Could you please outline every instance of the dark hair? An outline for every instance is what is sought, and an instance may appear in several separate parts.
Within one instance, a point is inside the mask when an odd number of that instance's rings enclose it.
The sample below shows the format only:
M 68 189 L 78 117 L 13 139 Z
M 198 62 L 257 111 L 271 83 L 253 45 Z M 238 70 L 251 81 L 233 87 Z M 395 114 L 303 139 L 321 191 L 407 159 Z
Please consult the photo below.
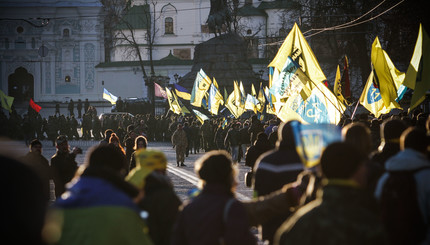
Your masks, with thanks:
M 295 141 L 294 133 L 291 125 L 294 123 L 298 123 L 298 121 L 294 120 L 281 124 L 280 128 L 278 128 L 278 140 L 277 144 L 280 149 L 295 149 L 296 146 Z
M 196 163 L 195 168 L 196 172 L 200 178 L 207 183 L 218 183 L 223 185 L 230 189 L 233 185 L 233 171 L 232 160 L 230 154 L 224 150 L 214 150 L 207 153 L 200 158 Z
M 30 147 L 32 147 L 36 145 L 38 145 L 42 146 L 42 143 L 37 139 L 35 139 L 30 142 Z
M 114 133 L 115 132 L 111 129 L 107 129 L 106 131 L 105 129 L 105 136 L 108 140 L 113 132 Z
M 404 131 L 401 136 L 400 141 L 400 146 L 402 150 L 409 148 L 424 153 L 427 151 L 428 143 L 428 138 L 425 131 L 420 128 L 414 127 L 410 127 Z
M 394 140 L 396 139 L 400 139 L 400 137 L 403 131 L 407 128 L 406 123 L 398 119 L 390 119 L 385 121 L 384 121 L 381 126 L 381 140 L 383 139 L 386 141 Z
M 113 170 L 119 173 L 126 168 L 126 160 L 125 156 L 121 151 L 121 150 L 113 145 L 109 144 L 110 145 L 99 145 L 91 149 L 87 156 L 89 156 L 87 162 L 88 166 L 108 168 Z
M 370 154 L 372 150 L 371 146 L 372 148 L 371 132 L 368 126 L 361 122 L 355 122 L 349 124 L 342 129 L 342 134 L 345 142 L 352 144 L 356 145 L 355 146 L 360 148 L 364 153 L 369 154 Z
M 351 177 L 356 172 L 358 168 L 362 163 L 368 159 L 366 154 L 362 152 L 356 147 L 350 143 L 342 142 L 337 142 L 329 145 L 323 152 L 320 161 L 321 168 L 323 173 L 327 178 L 332 179 L 347 179 Z

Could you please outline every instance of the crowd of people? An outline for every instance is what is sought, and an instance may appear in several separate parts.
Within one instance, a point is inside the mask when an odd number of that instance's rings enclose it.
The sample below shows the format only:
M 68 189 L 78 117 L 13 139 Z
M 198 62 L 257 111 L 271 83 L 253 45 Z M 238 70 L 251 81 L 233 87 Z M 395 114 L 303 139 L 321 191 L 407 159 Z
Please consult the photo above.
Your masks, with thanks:
M 5 193 L 10 198 L 23 201 L 22 195 L 28 195 L 27 203 L 32 203 L 32 210 L 21 213 L 15 200 L 8 206 L 16 216 L 5 230 L 14 241 L 36 244 L 257 244 L 258 239 L 251 231 L 251 227 L 261 227 L 260 239 L 268 244 L 430 244 L 430 160 L 428 134 L 430 130 L 429 115 L 418 110 L 411 114 L 384 115 L 381 119 L 370 119 L 368 114 L 357 115 L 354 120 L 346 119 L 338 123 L 342 130 L 342 141 L 330 144 L 323 150 L 318 166 L 306 168 L 296 148 L 292 126 L 293 121 L 283 123 L 274 116 L 263 122 L 256 115 L 238 119 L 212 118 L 202 123 L 192 116 L 167 115 L 158 117 L 153 115 L 113 116 L 105 119 L 99 137 L 93 137 L 98 143 L 87 152 L 86 162 L 79 166 L 75 159 L 82 151 L 78 148 L 70 149 L 67 141 L 74 138 L 58 129 L 54 141 L 57 151 L 50 161 L 42 156 L 42 143 L 35 134 L 29 142 L 29 153 L 18 158 L 2 153 L 9 178 L 25 174 L 26 178 L 20 181 L 33 185 L 26 190 L 18 183 L 19 193 Z M 204 153 L 193 165 L 200 182 L 200 192 L 183 203 L 177 196 L 173 185 L 166 173 L 168 163 L 164 153 L 148 148 L 152 141 L 171 141 L 176 151 L 176 167 L 185 166 L 188 155 Z M 254 190 L 254 198 L 248 201 L 236 199 L 237 165 L 243 163 L 251 169 L 246 183 Z M 55 198 L 49 195 L 52 181 L 55 188 Z M 27 237 L 16 235 L 24 231 L 32 235 Z M 29 216 L 34 220 L 24 226 Z

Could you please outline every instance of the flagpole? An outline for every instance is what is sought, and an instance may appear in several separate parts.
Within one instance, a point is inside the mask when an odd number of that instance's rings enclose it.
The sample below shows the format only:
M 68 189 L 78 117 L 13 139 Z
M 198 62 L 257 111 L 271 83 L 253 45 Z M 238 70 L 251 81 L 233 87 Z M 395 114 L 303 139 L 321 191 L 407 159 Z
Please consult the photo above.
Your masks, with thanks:
M 352 117 L 351 115 L 351 120 L 353 120 L 358 106 L 359 105 L 359 101 L 355 102 L 357 103 L 353 112 Z

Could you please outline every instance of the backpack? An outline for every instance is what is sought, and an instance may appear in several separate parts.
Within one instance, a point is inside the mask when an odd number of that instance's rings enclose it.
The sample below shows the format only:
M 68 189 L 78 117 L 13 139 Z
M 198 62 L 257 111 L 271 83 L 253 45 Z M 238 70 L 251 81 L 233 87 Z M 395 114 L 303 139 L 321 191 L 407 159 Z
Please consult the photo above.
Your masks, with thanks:
M 382 219 L 386 229 L 390 243 L 391 244 L 418 244 L 426 238 L 426 225 L 422 217 L 418 201 L 416 183 L 414 175 L 423 168 L 414 170 L 408 171 L 390 171 L 389 176 L 383 187 L 381 198 L 381 211 Z

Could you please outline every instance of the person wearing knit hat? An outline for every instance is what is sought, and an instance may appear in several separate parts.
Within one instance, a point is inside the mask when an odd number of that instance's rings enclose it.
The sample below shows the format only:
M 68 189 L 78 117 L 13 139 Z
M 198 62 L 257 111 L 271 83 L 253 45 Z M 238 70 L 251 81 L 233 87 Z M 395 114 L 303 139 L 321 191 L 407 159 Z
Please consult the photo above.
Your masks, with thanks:
M 171 244 L 175 245 L 184 244 L 256 244 L 256 237 L 251 233 L 245 208 L 242 203 L 234 197 L 234 189 L 237 184 L 236 179 L 237 172 L 229 153 L 224 150 L 216 150 L 205 153 L 195 164 L 195 171 L 199 177 L 202 185 L 202 189 L 200 193 L 185 206 L 180 213 L 175 225 Z
M 337 142 L 331 144 L 324 150 L 320 159 L 320 165 L 324 179 L 324 185 L 321 192 L 317 195 L 316 199 L 297 210 L 291 217 L 286 220 L 278 230 L 275 236 L 275 244 L 349 244 L 386 244 L 386 235 L 382 224 L 376 214 L 366 206 L 367 195 L 364 189 L 366 182 L 366 163 L 368 159 L 367 155 L 350 143 L 342 142 Z M 307 236 L 302 235 L 311 232 L 312 235 Z
M 138 149 L 133 156 L 136 158 L 136 166 L 129 174 L 126 178 L 127 181 L 135 186 L 140 190 L 142 198 L 138 204 L 139 208 L 144 211 L 147 215 L 146 221 L 149 229 L 149 234 L 154 244 L 169 245 L 171 238 L 172 228 L 178 213 L 178 209 L 181 204 L 180 200 L 175 193 L 170 178 L 166 175 L 167 163 L 167 159 L 164 153 L 160 151 L 149 149 Z

